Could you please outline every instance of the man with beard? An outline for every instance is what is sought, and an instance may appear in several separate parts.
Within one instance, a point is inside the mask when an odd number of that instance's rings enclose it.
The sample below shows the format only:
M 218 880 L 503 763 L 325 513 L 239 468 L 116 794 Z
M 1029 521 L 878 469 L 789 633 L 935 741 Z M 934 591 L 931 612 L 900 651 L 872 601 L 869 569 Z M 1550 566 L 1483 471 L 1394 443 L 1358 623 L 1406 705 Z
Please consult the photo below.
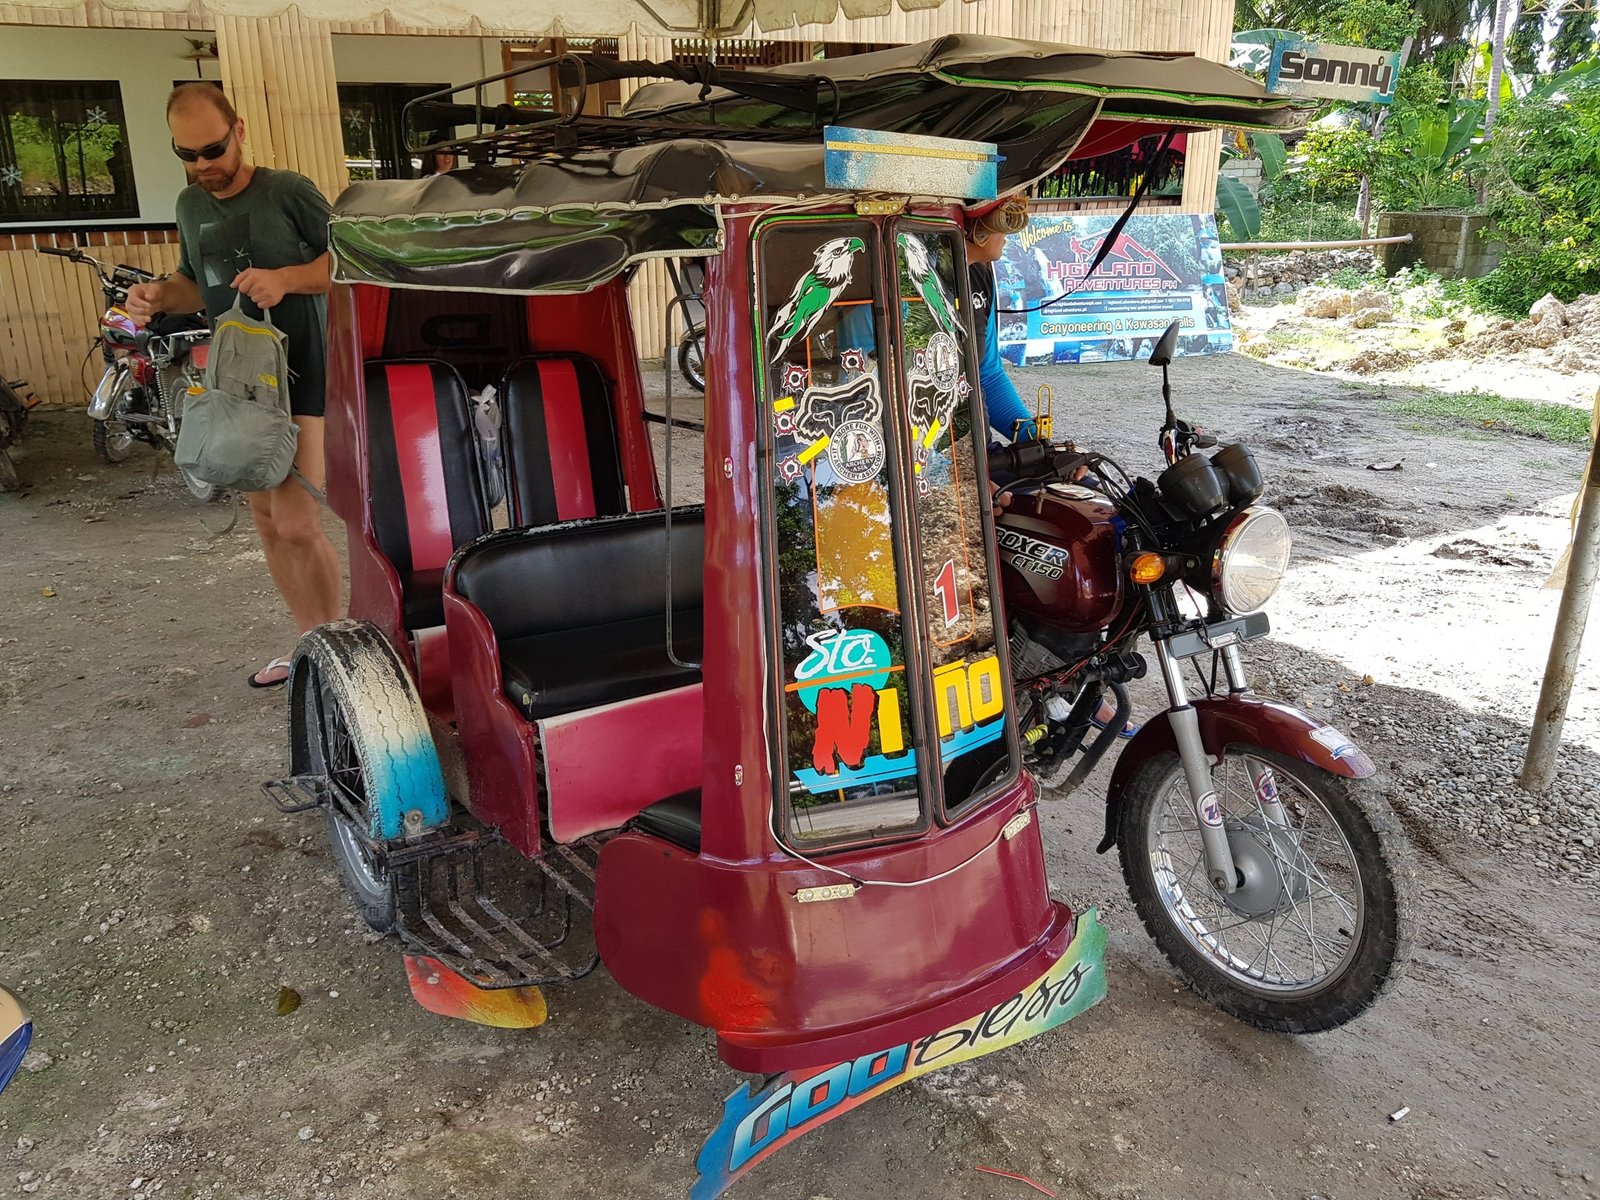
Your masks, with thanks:
M 325 296 L 331 287 L 327 201 L 310 180 L 294 172 L 257 167 L 243 159 L 244 125 L 222 91 L 205 82 L 181 85 L 170 94 L 167 113 L 174 153 L 184 162 L 189 184 L 176 201 L 181 253 L 177 274 L 131 287 L 126 309 L 142 322 L 158 312 L 184 313 L 206 308 L 215 318 L 239 301 L 252 316 L 270 308 L 272 321 L 285 333 L 291 409 L 299 434 L 295 465 L 304 482 L 320 491 L 324 485 Z M 293 475 L 276 488 L 247 495 L 271 576 L 301 633 L 340 616 L 341 565 L 322 527 L 318 499 Z M 250 687 L 275 687 L 287 680 L 288 659 L 279 657 L 247 676 Z

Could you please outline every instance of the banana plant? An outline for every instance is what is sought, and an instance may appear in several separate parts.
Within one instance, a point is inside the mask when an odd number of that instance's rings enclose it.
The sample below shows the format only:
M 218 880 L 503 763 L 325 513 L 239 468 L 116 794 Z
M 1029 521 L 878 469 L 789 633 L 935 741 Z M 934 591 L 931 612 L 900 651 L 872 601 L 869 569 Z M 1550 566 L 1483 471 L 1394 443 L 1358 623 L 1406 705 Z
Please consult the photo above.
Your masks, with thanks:
M 1219 172 L 1217 179 L 1217 209 L 1220 220 L 1225 223 L 1232 238 L 1237 241 L 1251 241 L 1260 235 L 1261 209 L 1257 198 L 1242 182 L 1230 175 Z M 1223 145 L 1222 162 L 1252 153 L 1261 160 L 1264 186 L 1268 187 L 1282 175 L 1288 153 L 1282 139 L 1278 135 L 1257 133 L 1247 138 L 1242 134 Z

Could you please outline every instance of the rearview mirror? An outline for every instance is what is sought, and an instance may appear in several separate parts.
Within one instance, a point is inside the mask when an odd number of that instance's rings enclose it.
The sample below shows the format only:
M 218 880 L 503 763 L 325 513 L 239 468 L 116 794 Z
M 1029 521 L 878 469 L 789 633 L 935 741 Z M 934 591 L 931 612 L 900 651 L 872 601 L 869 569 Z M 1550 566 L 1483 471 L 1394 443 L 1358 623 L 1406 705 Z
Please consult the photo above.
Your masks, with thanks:
M 1158 341 L 1148 360 L 1151 366 L 1165 367 L 1170 364 L 1173 357 L 1180 330 L 1180 325 L 1179 321 L 1173 321 L 1166 329 Z

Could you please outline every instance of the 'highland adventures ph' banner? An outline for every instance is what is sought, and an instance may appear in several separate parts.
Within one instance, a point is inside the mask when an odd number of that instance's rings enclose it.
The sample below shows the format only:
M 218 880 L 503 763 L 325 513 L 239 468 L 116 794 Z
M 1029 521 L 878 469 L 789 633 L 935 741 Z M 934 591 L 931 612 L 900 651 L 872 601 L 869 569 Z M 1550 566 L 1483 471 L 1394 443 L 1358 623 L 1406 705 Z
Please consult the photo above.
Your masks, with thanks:
M 1002 358 L 1016 366 L 1144 359 L 1170 321 L 1182 323 L 1178 354 L 1221 353 L 1233 347 L 1216 221 L 1213 215 L 1167 214 L 1133 216 L 1098 269 L 1088 270 L 1117 217 L 1113 214 L 1032 215 L 1025 230 L 1009 239 L 1004 256 L 996 266 L 999 341 Z

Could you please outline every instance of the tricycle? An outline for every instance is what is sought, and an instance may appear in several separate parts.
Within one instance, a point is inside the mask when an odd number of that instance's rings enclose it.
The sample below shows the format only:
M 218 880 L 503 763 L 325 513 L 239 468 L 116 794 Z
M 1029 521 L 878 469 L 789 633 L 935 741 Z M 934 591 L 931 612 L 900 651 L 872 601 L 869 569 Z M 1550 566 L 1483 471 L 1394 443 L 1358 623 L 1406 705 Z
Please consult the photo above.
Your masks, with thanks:
M 336 280 L 329 306 L 328 499 L 350 534 L 350 618 L 310 631 L 297 648 L 287 690 L 291 775 L 265 787 L 282 810 L 323 809 L 341 879 L 367 923 L 404 943 L 413 990 L 428 1007 L 496 1020 L 495 995 L 577 981 L 601 965 L 636 998 L 712 1030 L 723 1062 L 758 1079 L 735 1089 L 699 1157 L 693 1196 L 709 1198 L 788 1141 L 902 1082 L 1055 1028 L 1104 996 L 1103 926 L 1050 893 L 1034 772 L 1091 753 L 1079 717 L 1133 674 L 1136 631 L 1157 636 L 1174 703 L 1123 750 L 1108 811 L 1146 921 L 1192 983 L 1231 1011 L 1272 1028 L 1325 1028 L 1364 1008 L 1397 965 L 1397 898 L 1381 829 L 1325 795 L 1372 771 L 1366 757 L 1314 720 L 1248 696 L 1233 653 L 1257 625 L 1218 606 L 1271 593 L 1276 526 L 1245 492 L 1224 491 L 1197 438 L 1175 422 L 1170 472 L 1211 475 L 1212 490 L 1181 511 L 1130 484 L 1129 500 L 1061 493 L 1075 450 L 1029 441 L 1000 451 L 1013 499 L 997 526 L 963 239 L 974 205 L 1018 192 L 1074 156 L 1103 155 L 1152 131 L 1293 125 L 1298 110 L 1229 69 L 1182 55 L 1121 54 L 965 35 L 866 55 L 748 71 L 560 55 L 521 69 L 555 71 L 555 112 L 486 103 L 499 75 L 414 100 L 410 119 L 469 165 L 425 180 L 354 183 L 337 201 L 331 227 Z M 704 504 L 674 505 L 658 474 L 627 291 L 641 262 L 669 256 L 705 261 Z M 1104 578 L 1064 626 L 1005 574 L 1032 571 L 1069 590 L 1089 580 L 1071 540 L 1081 534 Z M 469 406 L 491 385 L 499 401 L 505 503 L 492 511 Z M 1228 693 L 1189 703 L 1172 664 L 1210 648 L 1228 668 Z M 1191 617 L 1164 606 L 1180 578 L 1202 580 L 1201 552 L 1225 583 L 1211 611 Z M 1311 930 L 1312 969 L 1278 956 L 1271 943 L 1315 903 L 1331 917 Z M 618 116 L 592 115 L 583 90 L 606 79 L 648 80 Z M 1268 946 L 1253 962 L 1204 947 L 1254 926 Z M 1313 851 L 1341 837 L 1352 850 L 1338 879 L 1317 879 Z M 1360 887 L 1353 916 L 1331 916 L 1352 877 Z

